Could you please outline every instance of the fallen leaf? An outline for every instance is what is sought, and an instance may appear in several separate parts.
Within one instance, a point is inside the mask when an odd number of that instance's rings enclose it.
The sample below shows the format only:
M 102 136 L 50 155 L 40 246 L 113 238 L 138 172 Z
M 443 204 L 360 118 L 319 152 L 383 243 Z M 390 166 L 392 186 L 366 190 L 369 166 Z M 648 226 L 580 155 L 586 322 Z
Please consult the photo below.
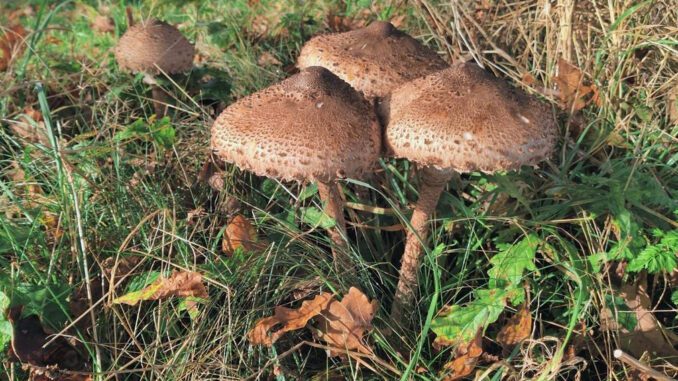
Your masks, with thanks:
M 263 66 L 277 66 L 282 65 L 282 62 L 277 59 L 274 55 L 267 51 L 266 51 L 260 55 L 257 61 L 258 65 Z
M 667 102 L 667 109 L 668 119 L 671 124 L 674 125 L 678 124 L 678 83 L 673 86 L 668 95 Z
M 313 299 L 304 301 L 298 309 L 294 309 L 278 306 L 275 309 L 274 316 L 263 318 L 257 321 L 254 327 L 248 332 L 247 337 L 252 344 L 270 346 L 280 338 L 284 333 L 302 328 L 307 324 L 309 320 L 316 316 L 326 309 L 330 302 L 334 300 L 332 294 L 328 293 L 321 293 Z M 272 331 L 277 325 L 282 325 L 277 331 Z
M 15 25 L 8 28 L 1 28 L 2 32 L 0 36 L 0 71 L 5 71 L 10 65 L 14 58 L 20 54 L 23 50 L 25 48 L 24 39 L 27 33 L 25 29 L 20 25 Z
M 23 114 L 18 117 L 16 121 L 10 121 L 9 125 L 14 134 L 31 143 L 39 143 L 46 146 L 50 146 L 50 144 L 45 124 L 41 112 L 30 106 L 26 106 L 23 111 Z
M 480 356 L 483 354 L 482 345 L 482 330 L 479 329 L 472 341 L 465 345 L 461 345 L 456 349 L 455 358 L 444 366 L 445 369 L 450 372 L 445 375 L 442 381 L 455 381 L 467 376 L 473 372 Z
M 380 304 L 375 300 L 370 301 L 368 297 L 355 287 L 351 287 L 347 295 L 341 301 L 331 300 L 326 310 L 321 312 L 319 319 L 319 326 L 320 338 L 337 350 L 331 350 L 329 356 L 339 356 L 343 354 L 343 351 L 356 351 L 367 354 L 372 353 L 371 349 L 363 343 L 363 338 L 366 332 L 372 328 L 371 323 Z
M 115 26 L 114 21 L 111 17 L 103 15 L 99 15 L 94 18 L 91 24 L 92 29 L 97 32 L 102 33 L 113 33 L 115 30 Z
M 141 290 L 132 292 L 113 300 L 113 304 L 127 304 L 133 306 L 137 304 L 141 301 L 156 300 L 164 299 L 170 297 L 195 297 L 203 299 L 207 299 L 208 295 L 203 283 L 201 274 L 196 272 L 185 272 L 175 272 L 168 278 L 161 276 L 151 284 Z
M 674 364 L 678 364 L 678 351 L 674 347 L 678 342 L 678 336 L 663 328 L 655 316 L 652 312 L 651 300 L 647 292 L 647 282 L 645 278 L 640 278 L 635 284 L 631 283 L 623 283 L 619 292 L 620 297 L 623 299 L 630 311 L 634 312 L 637 322 L 635 329 L 630 330 L 620 325 L 616 327 L 619 333 L 621 349 L 637 357 L 641 357 L 644 352 L 650 352 L 653 357 L 660 357 Z
M 242 248 L 248 252 L 254 251 L 261 247 L 257 234 L 257 232 L 253 225 L 243 215 L 235 215 L 225 229 L 222 241 L 222 251 L 228 256 L 232 256 L 238 248 Z
M 504 347 L 511 347 L 530 337 L 532 328 L 532 317 L 528 306 L 524 303 L 517 312 L 498 333 L 497 338 L 497 342 Z
M 13 327 L 13 335 L 11 345 L 10 359 L 21 363 L 29 367 L 50 367 L 54 374 L 60 370 L 69 370 L 88 371 L 87 360 L 62 336 L 56 337 L 51 343 L 47 345 L 51 338 L 42 325 L 37 315 L 21 317 L 22 306 L 10 308 L 9 319 Z
M 559 91 L 558 96 L 560 100 L 560 105 L 563 109 L 568 110 L 578 111 L 584 108 L 592 101 L 599 105 L 600 100 L 597 89 L 594 85 L 589 86 L 584 85 L 583 74 L 579 69 L 561 57 L 558 62 L 558 72 L 554 80 Z

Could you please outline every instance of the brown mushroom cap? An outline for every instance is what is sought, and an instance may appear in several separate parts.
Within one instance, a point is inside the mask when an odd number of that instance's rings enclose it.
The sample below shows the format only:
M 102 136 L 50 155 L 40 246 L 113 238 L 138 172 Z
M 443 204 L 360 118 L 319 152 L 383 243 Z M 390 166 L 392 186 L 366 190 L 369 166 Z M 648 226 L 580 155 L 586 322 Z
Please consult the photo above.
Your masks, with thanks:
M 357 178 L 373 168 L 380 154 L 381 132 L 372 109 L 366 100 L 346 83 L 324 68 L 311 67 L 283 81 L 242 99 L 226 108 L 212 126 L 211 148 L 220 158 L 259 175 L 304 182 L 313 180 L 328 181 L 345 176 Z
M 535 98 L 499 79 L 474 64 L 462 63 L 408 83 L 394 90 L 388 103 L 388 122 L 385 134 L 387 148 L 397 157 L 403 157 L 422 164 L 465 172 L 477 170 L 488 172 L 516 169 L 523 165 L 533 165 L 550 155 L 556 142 L 557 126 L 550 109 Z
M 448 67 L 447 63 L 434 52 L 407 34 L 399 30 L 389 23 L 377 21 L 362 29 L 341 33 L 316 36 L 304 45 L 298 58 L 297 66 L 302 69 L 311 66 L 321 66 L 328 69 L 370 98 L 386 96 L 395 87 L 408 81 Z
M 166 73 L 171 74 L 183 72 L 190 70 L 193 63 L 194 47 L 176 28 L 162 21 L 155 19 L 150 19 L 133 26 L 121 37 L 115 49 L 115 57 L 121 69 L 136 72 L 143 72 L 151 74 L 158 74 L 161 70 Z

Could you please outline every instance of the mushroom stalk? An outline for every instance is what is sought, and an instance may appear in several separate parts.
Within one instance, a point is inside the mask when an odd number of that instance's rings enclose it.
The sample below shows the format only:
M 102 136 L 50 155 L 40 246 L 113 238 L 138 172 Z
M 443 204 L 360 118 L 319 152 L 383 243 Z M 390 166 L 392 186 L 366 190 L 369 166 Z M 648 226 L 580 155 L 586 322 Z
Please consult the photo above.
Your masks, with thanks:
M 329 235 L 334 244 L 332 250 L 335 266 L 338 270 L 346 270 L 350 264 L 350 260 L 343 250 L 348 248 L 345 238 L 346 236 L 346 226 L 343 209 L 343 202 L 339 190 L 339 186 L 335 181 L 325 182 L 318 181 L 317 186 L 320 198 L 324 205 L 324 212 L 330 217 L 334 219 L 336 223 L 334 227 L 328 230 Z
M 439 197 L 448 181 L 452 178 L 453 171 L 436 169 L 432 167 L 424 167 L 421 171 L 422 184 L 419 193 L 419 198 L 416 204 L 410 223 L 412 229 L 407 231 L 406 244 L 402 260 L 398 283 L 391 311 L 391 321 L 401 322 L 406 311 L 411 311 L 418 285 L 418 275 L 423 248 L 422 244 L 426 244 L 430 217 L 435 210 Z
M 154 77 L 146 73 L 144 76 L 143 82 L 151 86 L 151 97 L 155 113 L 157 118 L 161 118 L 165 116 L 167 108 L 168 103 L 170 99 L 166 92 L 160 87 Z
M 161 118 L 165 116 L 167 112 L 167 106 L 170 99 L 165 91 L 157 85 L 151 85 L 152 95 L 152 100 L 154 108 L 155 113 L 157 118 Z

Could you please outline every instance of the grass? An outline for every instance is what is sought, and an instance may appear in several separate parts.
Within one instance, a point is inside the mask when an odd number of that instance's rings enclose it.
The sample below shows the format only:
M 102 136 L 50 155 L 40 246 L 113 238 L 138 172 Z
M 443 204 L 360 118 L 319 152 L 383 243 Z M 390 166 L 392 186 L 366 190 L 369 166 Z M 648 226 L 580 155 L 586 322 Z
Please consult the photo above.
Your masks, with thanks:
M 3 214 L 0 218 L 0 290 L 27 311 L 36 313 L 51 332 L 58 332 L 80 318 L 67 332 L 102 379 L 240 379 L 244 378 L 313 379 L 436 379 L 455 351 L 434 349 L 430 323 L 442 306 L 463 306 L 479 297 L 473 292 L 489 286 L 490 260 L 506 245 L 515 244 L 530 233 L 545 243 L 534 256 L 535 269 L 521 277 L 534 321 L 531 338 L 504 358 L 494 337 L 517 307 L 509 304 L 497 322 L 487 328 L 483 345 L 488 357 L 477 367 L 492 380 L 511 373 L 516 379 L 624 379 L 635 371 L 612 359 L 612 350 L 625 345 L 623 330 L 610 329 L 604 316 L 629 314 L 618 284 L 647 284 L 652 311 L 670 334 L 676 331 L 676 306 L 669 296 L 677 287 L 667 266 L 624 273 L 621 281 L 615 274 L 620 264 L 633 263 L 648 247 L 674 255 L 677 246 L 661 245 L 657 233 L 670 234 L 678 229 L 678 129 L 670 98 L 678 89 L 678 14 L 670 2 L 592 1 L 588 2 L 486 1 L 332 1 L 88 1 L 29 1 L 4 2 L 0 19 L 3 25 L 22 24 L 28 31 L 25 49 L 0 76 L 0 183 Z M 232 101 L 288 76 L 300 47 L 311 35 L 327 31 L 331 14 L 355 25 L 377 19 L 401 20 L 403 28 L 452 61 L 472 57 L 489 70 L 551 103 L 562 132 L 557 154 L 538 168 L 525 168 L 518 173 L 466 174 L 454 180 L 440 199 L 421 279 L 421 293 L 413 315 L 416 327 L 402 334 L 401 347 L 386 338 L 389 311 L 405 232 L 390 227 L 406 224 L 419 185 L 414 166 L 401 160 L 383 159 L 379 176 L 363 181 L 349 180 L 344 184 L 347 201 L 368 207 L 347 209 L 355 274 L 338 274 L 329 260 L 329 238 L 302 213 L 320 205 L 313 187 L 275 182 L 227 166 L 222 192 L 214 192 L 199 176 L 208 154 L 209 127 L 216 114 Z M 326 356 L 322 348 L 296 344 L 314 339 L 307 329 L 288 334 L 271 348 L 252 347 L 244 337 L 257 319 L 271 314 L 275 305 L 299 306 L 298 300 L 323 290 L 343 294 L 353 285 L 382 302 L 369 341 L 376 353 L 368 367 Z M 191 73 L 161 82 L 178 105 L 169 123 L 153 122 L 149 90 L 140 78 L 118 71 L 111 49 L 126 27 L 125 5 L 138 17 L 156 16 L 178 26 L 197 47 L 198 63 Z M 193 320 L 175 299 L 130 306 L 111 305 L 113 295 L 122 295 L 130 284 L 108 292 L 90 313 L 73 314 L 74 293 L 102 288 L 101 276 L 111 264 L 131 255 L 143 258 L 131 275 L 138 286 L 153 271 L 190 270 L 203 272 L 210 296 Z M 581 70 L 585 84 L 595 84 L 600 99 L 581 110 L 563 108 L 553 90 L 561 56 Z M 263 252 L 225 257 L 219 249 L 226 222 L 237 212 L 247 216 L 270 244 Z M 139 119 L 147 128 L 168 127 L 175 137 L 142 132 L 120 139 L 120 132 Z M 0 379 L 25 380 L 26 372 L 5 358 L 0 365 Z M 98 13 L 113 18 L 113 33 L 95 32 L 89 25 Z M 35 132 L 21 135 L 15 128 L 17 120 L 37 127 Z M 41 112 L 44 121 L 30 120 L 31 109 Z M 279 63 L 259 59 L 268 51 Z M 663 360 L 654 356 L 653 366 L 662 367 Z

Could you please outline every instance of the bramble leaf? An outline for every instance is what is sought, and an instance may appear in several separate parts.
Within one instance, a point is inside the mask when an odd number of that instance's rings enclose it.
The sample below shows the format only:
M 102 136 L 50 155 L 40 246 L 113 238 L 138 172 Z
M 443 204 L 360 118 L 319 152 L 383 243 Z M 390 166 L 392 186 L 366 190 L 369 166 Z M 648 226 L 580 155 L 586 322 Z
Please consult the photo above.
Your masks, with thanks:
M 433 319 L 431 326 L 432 331 L 437 334 L 436 343 L 439 345 L 454 346 L 470 342 L 475 336 L 479 329 L 483 331 L 492 323 L 495 322 L 503 311 L 507 301 L 509 294 L 506 290 L 498 288 L 493 289 L 476 290 L 476 299 L 463 306 L 454 305 L 449 308 Z
M 538 270 L 534 264 L 534 260 L 537 248 L 541 242 L 540 238 L 533 234 L 529 234 L 517 243 L 510 245 L 502 244 L 498 245 L 501 251 L 489 260 L 493 266 L 488 272 L 490 277 L 489 288 L 505 287 L 508 285 L 519 285 L 522 279 L 525 270 L 532 271 Z

